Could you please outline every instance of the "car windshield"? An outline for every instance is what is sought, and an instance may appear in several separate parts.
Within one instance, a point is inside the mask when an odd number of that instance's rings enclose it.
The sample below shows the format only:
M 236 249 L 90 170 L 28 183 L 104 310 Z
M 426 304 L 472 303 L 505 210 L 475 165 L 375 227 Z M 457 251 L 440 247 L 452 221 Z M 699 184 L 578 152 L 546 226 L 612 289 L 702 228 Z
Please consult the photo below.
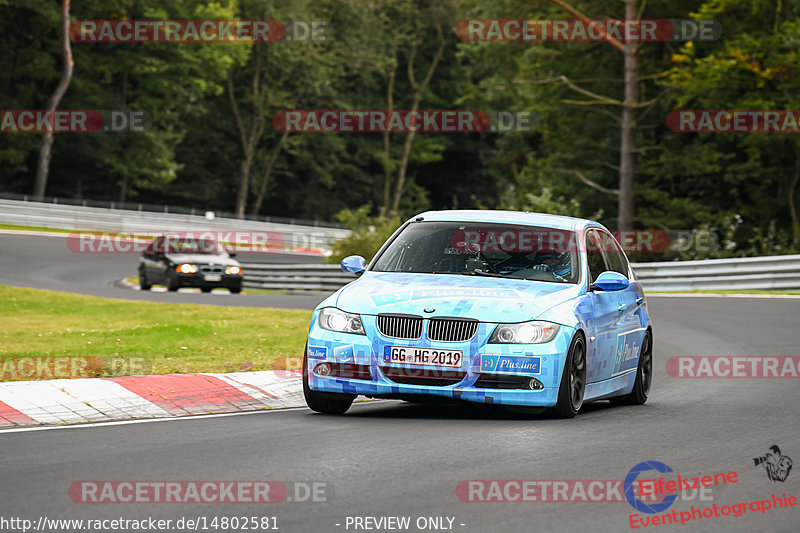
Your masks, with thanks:
M 168 237 L 161 238 L 154 242 L 153 246 L 155 251 L 161 253 L 186 254 L 223 254 L 228 252 L 214 239 L 198 239 L 183 237 Z
M 414 222 L 405 227 L 376 260 L 371 271 L 477 275 L 565 283 L 577 283 L 579 278 L 579 257 L 576 234 L 572 231 L 534 226 L 490 223 L 440 222 Z

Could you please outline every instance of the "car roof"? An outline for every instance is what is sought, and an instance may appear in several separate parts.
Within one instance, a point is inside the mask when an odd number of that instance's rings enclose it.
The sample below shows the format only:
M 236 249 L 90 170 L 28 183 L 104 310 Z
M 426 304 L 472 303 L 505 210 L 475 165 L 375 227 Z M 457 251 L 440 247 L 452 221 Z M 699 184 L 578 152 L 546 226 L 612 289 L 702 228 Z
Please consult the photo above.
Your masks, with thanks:
M 426 221 L 480 222 L 491 223 L 507 223 L 537 226 L 568 230 L 578 230 L 593 226 L 605 227 L 601 224 L 591 220 L 543 213 L 497 210 L 440 210 L 438 211 L 428 211 L 417 215 L 408 220 L 414 220 L 421 217 Z

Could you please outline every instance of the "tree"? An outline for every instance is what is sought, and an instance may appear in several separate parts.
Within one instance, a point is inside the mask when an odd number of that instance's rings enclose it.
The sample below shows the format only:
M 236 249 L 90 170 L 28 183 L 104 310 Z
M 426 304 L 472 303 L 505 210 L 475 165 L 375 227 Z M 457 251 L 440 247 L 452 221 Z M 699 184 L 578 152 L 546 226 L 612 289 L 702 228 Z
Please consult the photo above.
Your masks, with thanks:
M 48 101 L 46 108 L 47 113 L 54 113 L 68 88 L 72 77 L 74 66 L 70 42 L 70 0 L 62 0 L 61 15 L 62 22 L 61 27 L 62 34 L 61 41 L 62 45 L 63 67 L 62 76 L 58 85 Z M 39 157 L 39 161 L 34 183 L 33 194 L 35 200 L 42 200 L 45 194 L 50 163 L 54 132 L 51 127 L 44 132 Z

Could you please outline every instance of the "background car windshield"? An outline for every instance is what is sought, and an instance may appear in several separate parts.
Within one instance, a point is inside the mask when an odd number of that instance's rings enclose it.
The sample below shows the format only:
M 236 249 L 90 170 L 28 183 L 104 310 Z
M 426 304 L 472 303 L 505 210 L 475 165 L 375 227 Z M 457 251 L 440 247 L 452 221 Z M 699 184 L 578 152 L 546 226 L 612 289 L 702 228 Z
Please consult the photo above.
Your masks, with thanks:
M 488 223 L 420 222 L 409 224 L 377 259 L 371 270 L 386 272 L 401 272 L 492 275 L 541 281 L 568 283 L 577 283 L 579 278 L 579 258 L 576 232 L 557 229 L 531 226 Z
M 173 238 L 172 238 L 166 237 L 154 243 L 155 250 L 162 253 L 185 254 L 222 254 L 226 253 L 225 249 L 216 241 L 212 239 Z

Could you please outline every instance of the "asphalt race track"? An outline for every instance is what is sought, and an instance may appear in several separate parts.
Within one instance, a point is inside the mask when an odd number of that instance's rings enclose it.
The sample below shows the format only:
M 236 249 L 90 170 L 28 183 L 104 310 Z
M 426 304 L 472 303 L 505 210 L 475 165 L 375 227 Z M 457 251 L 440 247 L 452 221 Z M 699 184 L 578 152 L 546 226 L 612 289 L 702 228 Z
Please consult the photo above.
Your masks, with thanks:
M 212 293 L 188 292 L 167 293 L 151 291 L 143 292 L 114 285 L 121 279 L 137 274 L 139 255 L 134 253 L 76 253 L 68 250 L 66 238 L 34 235 L 20 235 L 0 233 L 0 284 L 54 290 L 103 297 L 147 301 L 235 306 L 313 309 L 325 297 L 317 295 L 247 294 L 234 295 L 216 292 Z M 241 254 L 236 257 L 242 263 L 321 263 L 321 258 L 310 256 L 270 253 Z
M 37 520 L 42 516 L 52 519 L 176 519 L 206 517 L 276 517 L 279 530 L 286 533 L 368 531 L 353 528 L 354 517 L 411 517 L 410 531 L 434 531 L 415 527 L 418 517 L 452 517 L 452 530 L 467 532 L 630 532 L 629 516 L 636 511 L 626 502 L 464 502 L 455 493 L 461 480 L 622 480 L 635 465 L 648 460 L 664 462 L 684 478 L 737 471 L 737 482 L 713 489 L 710 499 L 677 500 L 667 512 L 771 499 L 771 494 L 799 496 L 800 474 L 795 468 L 784 482 L 771 481 L 752 461 L 776 444 L 795 461 L 800 460 L 800 390 L 797 379 L 681 379 L 669 377 L 664 369 L 668 357 L 684 355 L 800 356 L 800 299 L 651 297 L 648 302 L 655 329 L 655 383 L 646 406 L 613 408 L 605 401 L 590 404 L 573 420 L 554 420 L 543 415 L 510 413 L 500 408 L 472 404 L 429 407 L 390 401 L 357 403 L 344 417 L 317 415 L 306 409 L 267 411 L 241 415 L 0 433 L 0 516 Z M 295 500 L 295 483 L 326 483 L 324 501 L 264 504 L 74 504 L 68 491 L 72 483 L 89 480 L 169 481 L 180 480 L 270 480 L 284 483 Z M 90 289 L 90 260 L 29 246 L 9 257 L 16 243 L 5 234 L 1 239 L 2 283 L 57 289 L 116 296 L 122 291 L 95 277 L 98 287 Z M 731 531 L 798 532 L 798 506 L 711 518 L 680 524 L 650 526 L 646 531 Z M 185 298 L 196 301 L 205 295 L 151 295 L 147 299 Z M 103 258 L 129 266 L 133 256 Z

